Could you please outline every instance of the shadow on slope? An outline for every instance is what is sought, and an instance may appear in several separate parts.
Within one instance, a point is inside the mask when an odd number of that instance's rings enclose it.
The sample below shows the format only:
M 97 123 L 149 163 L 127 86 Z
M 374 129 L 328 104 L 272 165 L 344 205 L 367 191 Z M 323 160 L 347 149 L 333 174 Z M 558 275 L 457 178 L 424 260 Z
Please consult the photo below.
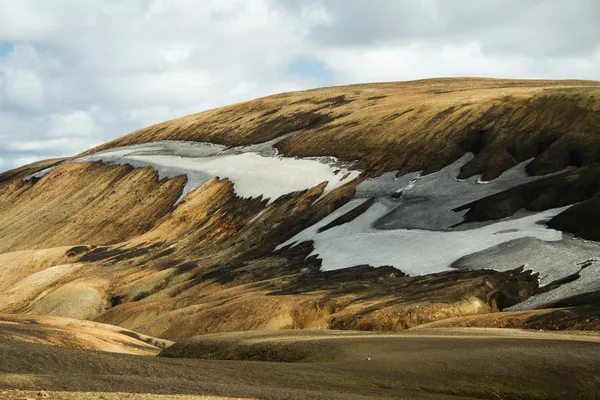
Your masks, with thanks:
M 256 331 L 252 332 L 245 332 L 225 333 L 205 335 L 183 340 L 164 350 L 158 355 L 162 357 L 177 358 L 194 358 L 210 360 L 236 360 L 282 362 L 320 362 L 335 361 L 343 358 L 345 353 L 335 338 L 344 334 L 328 331 L 288 331 L 266 332 Z M 319 339 L 335 339 L 333 340 L 314 340 Z

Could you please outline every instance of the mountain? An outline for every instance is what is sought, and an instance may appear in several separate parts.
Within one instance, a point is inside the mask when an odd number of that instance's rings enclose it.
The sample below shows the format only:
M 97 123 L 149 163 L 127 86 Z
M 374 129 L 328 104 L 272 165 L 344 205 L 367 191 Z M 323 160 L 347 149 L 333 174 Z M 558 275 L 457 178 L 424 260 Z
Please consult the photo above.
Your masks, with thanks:
M 115 325 L 148 335 L 176 341 L 204 333 L 247 330 L 309 329 L 398 330 L 429 324 L 547 329 L 598 329 L 600 286 L 600 223 L 600 81 L 530 81 L 479 79 L 435 79 L 422 81 L 355 85 L 282 94 L 216 109 L 147 127 L 71 158 L 39 162 L 0 175 L 0 313 L 64 317 Z

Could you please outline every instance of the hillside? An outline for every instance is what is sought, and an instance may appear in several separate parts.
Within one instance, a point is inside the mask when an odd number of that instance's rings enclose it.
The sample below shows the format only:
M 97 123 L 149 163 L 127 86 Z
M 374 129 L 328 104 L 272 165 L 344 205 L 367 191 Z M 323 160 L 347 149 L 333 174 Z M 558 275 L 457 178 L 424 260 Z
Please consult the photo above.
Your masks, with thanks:
M 192 115 L 145 128 L 66 160 L 49 160 L 0 174 L 0 313 L 76 318 L 116 325 L 148 335 L 176 341 L 204 333 L 246 330 L 313 329 L 400 330 L 444 320 L 461 325 L 547 329 L 598 329 L 600 279 L 600 226 L 597 219 L 600 188 L 600 81 L 523 81 L 480 79 L 437 79 L 424 81 L 355 85 L 276 95 Z

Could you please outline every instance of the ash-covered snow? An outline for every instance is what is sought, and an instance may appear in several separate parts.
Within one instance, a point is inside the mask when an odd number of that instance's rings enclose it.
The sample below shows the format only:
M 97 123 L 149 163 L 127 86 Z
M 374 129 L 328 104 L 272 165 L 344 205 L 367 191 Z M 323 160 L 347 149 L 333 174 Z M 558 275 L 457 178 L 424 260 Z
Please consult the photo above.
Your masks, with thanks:
M 547 292 L 535 295 L 523 302 L 506 309 L 508 311 L 514 311 L 532 309 L 538 307 L 555 300 L 567 297 L 583 294 L 600 290 L 600 264 L 594 263 L 581 271 L 579 278 Z
M 463 257 L 452 264 L 453 268 L 470 269 L 478 269 L 491 268 L 501 271 L 506 271 L 527 263 L 530 269 L 539 273 L 539 283 L 543 286 L 569 275 L 576 273 L 582 268 L 579 264 L 582 260 L 589 260 L 600 254 L 600 245 L 589 243 L 575 239 L 568 235 L 564 235 L 563 240 L 550 242 L 531 237 L 524 238 L 502 243 L 489 249 Z
M 52 166 L 52 167 L 47 168 L 30 175 L 23 177 L 23 180 L 27 181 L 33 179 L 39 179 L 43 177 L 50 172 L 56 168 L 56 166 Z
M 319 228 L 366 201 L 357 199 L 350 202 L 317 224 L 298 234 L 280 247 L 297 242 L 313 240 L 315 249 L 312 254 L 322 259 L 322 270 L 333 270 L 363 264 L 374 266 L 392 265 L 409 275 L 422 275 L 449 270 L 454 261 L 469 254 L 476 253 L 505 242 L 525 237 L 532 237 L 547 241 L 559 241 L 562 237 L 562 233 L 539 224 L 563 211 L 565 207 L 544 212 L 501 221 L 475 229 L 466 231 L 438 231 L 415 229 L 404 229 L 382 230 L 376 228 L 372 223 L 388 212 L 389 206 L 383 201 L 377 201 L 364 213 L 351 222 L 317 233 Z
M 411 173 L 395 180 L 390 180 L 390 175 L 385 174 L 378 178 L 366 181 L 359 186 L 358 192 L 362 190 L 361 186 L 365 185 L 371 197 L 391 197 L 393 193 L 397 193 L 395 203 L 390 202 L 390 211 L 374 222 L 376 229 L 413 229 L 444 230 L 462 222 L 466 210 L 459 213 L 453 211 L 453 209 L 480 199 L 509 189 L 525 183 L 541 179 L 547 176 L 528 176 L 524 168 L 531 160 L 521 163 L 505 172 L 498 178 L 482 184 L 477 176 L 462 180 L 457 180 L 461 167 L 473 158 L 472 153 L 468 153 L 452 164 L 434 173 L 422 177 L 417 173 Z M 378 192 L 373 191 L 372 187 L 380 187 Z
M 213 177 L 228 178 L 234 183 L 234 189 L 237 195 L 245 198 L 261 196 L 272 201 L 289 193 L 308 189 L 327 181 L 326 193 L 357 177 L 361 171 L 348 169 L 316 160 L 280 157 L 267 154 L 274 141 L 259 145 L 231 149 L 213 144 L 177 141 L 161 141 L 112 149 L 79 158 L 75 162 L 99 161 L 115 164 L 129 164 L 135 167 L 153 167 L 158 173 L 160 178 L 170 178 L 181 175 L 186 175 L 188 180 L 181 198 Z
M 522 210 L 505 219 L 453 226 L 463 222 L 466 211 L 454 213 L 453 209 L 522 184 L 543 178 L 542 176 L 528 176 L 525 171 L 526 162 L 520 164 L 491 181 L 482 182 L 478 176 L 462 180 L 457 179 L 461 167 L 473 157 L 469 153 L 456 162 L 433 174 L 421 176 L 417 171 L 397 178 L 394 173 L 386 173 L 376 178 L 367 180 L 359 185 L 354 199 L 321 221 L 298 234 L 278 247 L 293 245 L 305 241 L 314 241 L 314 251 L 310 254 L 322 259 L 322 270 L 333 270 L 363 264 L 374 266 L 391 265 L 411 275 L 423 275 L 458 268 L 508 270 L 524 265 L 539 274 L 540 284 L 544 285 L 578 272 L 581 268 L 577 263 L 600 255 L 600 245 L 562 236 L 562 232 L 547 228 L 546 222 L 570 206 L 535 213 Z M 600 278 L 595 271 L 600 269 L 595 263 L 581 272 L 581 279 L 544 294 L 540 300 L 530 300 L 532 304 L 594 287 L 592 276 Z M 365 202 L 369 198 L 375 198 L 374 204 L 365 212 L 350 222 L 319 232 L 319 229 Z M 578 287 L 577 291 L 568 289 Z
M 404 175 L 400 177 L 396 177 L 396 172 L 386 172 L 376 178 L 368 179 L 362 182 L 356 189 L 355 198 L 365 198 L 390 196 L 400 188 L 406 187 L 419 173 L 417 172 Z

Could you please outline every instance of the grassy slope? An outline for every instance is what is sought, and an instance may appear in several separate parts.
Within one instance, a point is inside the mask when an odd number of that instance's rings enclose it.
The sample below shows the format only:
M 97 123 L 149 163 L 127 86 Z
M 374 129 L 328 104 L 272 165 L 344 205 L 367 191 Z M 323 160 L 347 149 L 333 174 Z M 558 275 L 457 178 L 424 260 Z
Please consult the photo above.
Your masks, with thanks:
M 89 243 L 100 244 L 120 242 L 139 235 L 149 229 L 168 212 L 179 197 L 185 183 L 185 177 L 159 181 L 156 173 L 150 168 L 135 169 L 130 166 L 108 166 L 99 164 L 86 163 L 62 165 L 38 181 L 23 181 L 16 177 L 6 189 L 0 190 L 0 253 L 29 249 Z
M 405 82 L 355 85 L 281 94 L 191 115 L 142 129 L 101 146 L 94 150 L 158 140 L 182 140 L 207 141 L 229 145 L 245 145 L 269 140 L 291 131 L 306 129 L 303 133 L 286 139 L 277 146 L 285 154 L 293 156 L 333 155 L 349 161 L 358 161 L 358 166 L 370 175 L 393 170 L 404 172 L 420 170 L 431 172 L 451 163 L 469 150 L 478 154 L 463 170 L 465 177 L 482 172 L 485 180 L 496 177 L 500 172 L 528 158 L 539 156 L 530 168 L 531 172 L 541 174 L 562 169 L 573 161 L 572 156 L 585 165 L 600 158 L 600 81 L 525 81 L 524 80 L 466 79 L 439 79 Z
M 353 196 L 354 181 L 313 205 L 322 192 L 322 187 L 284 197 L 267 208 L 261 201 L 235 198 L 230 181 L 213 179 L 172 209 L 185 181 L 181 178 L 159 181 L 154 170 L 98 164 L 64 164 L 37 182 L 23 182 L 18 178 L 55 162 L 38 164 L 2 175 L 11 178 L 0 185 L 0 290 L 0 308 L 5 312 L 28 312 L 96 319 L 175 339 L 203 332 L 250 329 L 310 328 L 401 329 L 441 318 L 496 311 L 498 298 L 514 300 L 531 293 L 533 278 L 521 275 L 458 272 L 423 278 L 402 277 L 387 270 L 362 268 L 328 274 L 317 274 L 314 260 L 305 260 L 309 247 L 273 254 L 274 246 L 331 212 Z M 478 79 L 443 79 L 411 82 L 358 85 L 276 95 L 169 121 L 132 133 L 100 148 L 165 139 L 206 140 L 233 145 L 261 142 L 300 128 L 304 131 L 279 143 L 280 150 L 289 155 L 331 154 L 355 161 L 371 176 L 385 170 L 435 170 L 471 150 L 478 155 L 464 170 L 465 175 L 481 172 L 490 177 L 521 160 L 537 155 L 530 172 L 541 173 L 571 165 L 591 165 L 553 179 L 550 190 L 543 186 L 543 199 L 538 199 L 538 188 L 511 191 L 510 204 L 534 204 L 537 208 L 551 207 L 563 201 L 594 200 L 600 186 L 594 164 L 599 160 L 598 82 L 568 81 L 517 81 Z M 504 195 L 483 201 L 481 215 L 490 215 L 489 208 L 508 210 Z M 577 221 L 594 221 L 589 210 L 583 210 Z M 422 294 L 409 288 L 423 284 L 433 288 Z M 51 267 L 58 267 L 42 277 L 27 278 Z

